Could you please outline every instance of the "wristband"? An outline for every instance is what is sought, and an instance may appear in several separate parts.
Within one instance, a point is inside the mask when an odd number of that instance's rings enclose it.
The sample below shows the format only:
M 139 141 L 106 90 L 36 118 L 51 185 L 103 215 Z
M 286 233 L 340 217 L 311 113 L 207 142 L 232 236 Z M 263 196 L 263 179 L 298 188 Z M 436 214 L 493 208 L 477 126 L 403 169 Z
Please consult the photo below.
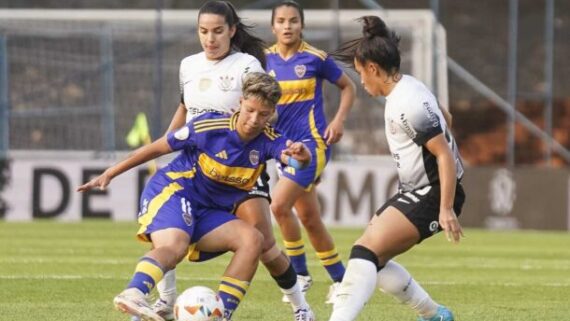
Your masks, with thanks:
M 289 157 L 287 163 L 287 165 L 294 168 L 298 170 L 303 168 L 304 166 L 297 160 L 290 156 Z

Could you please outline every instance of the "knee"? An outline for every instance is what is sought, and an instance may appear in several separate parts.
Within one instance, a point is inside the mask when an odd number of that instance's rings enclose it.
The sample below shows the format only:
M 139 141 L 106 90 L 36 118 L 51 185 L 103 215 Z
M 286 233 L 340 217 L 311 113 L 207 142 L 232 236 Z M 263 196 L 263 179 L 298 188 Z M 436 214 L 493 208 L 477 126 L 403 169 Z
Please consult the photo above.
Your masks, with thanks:
M 264 243 L 264 238 L 263 234 L 256 229 L 252 228 L 242 233 L 242 242 L 241 246 L 249 251 L 257 254 L 257 256 L 260 256 L 262 252 Z
M 277 220 L 279 220 L 288 217 L 290 211 L 290 207 L 288 210 L 286 203 L 282 202 L 281 203 L 278 199 L 274 199 L 271 203 L 270 208 L 273 214 Z

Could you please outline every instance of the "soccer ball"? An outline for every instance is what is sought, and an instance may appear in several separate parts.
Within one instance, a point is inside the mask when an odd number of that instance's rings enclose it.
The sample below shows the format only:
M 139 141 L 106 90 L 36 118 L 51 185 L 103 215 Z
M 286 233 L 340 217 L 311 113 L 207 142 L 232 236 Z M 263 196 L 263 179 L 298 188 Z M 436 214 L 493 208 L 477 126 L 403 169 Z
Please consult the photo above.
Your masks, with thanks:
M 224 314 L 224 306 L 222 301 L 218 295 L 211 289 L 203 286 L 194 286 L 184 291 L 177 299 L 174 308 L 174 312 L 175 320 L 180 321 L 222 321 Z

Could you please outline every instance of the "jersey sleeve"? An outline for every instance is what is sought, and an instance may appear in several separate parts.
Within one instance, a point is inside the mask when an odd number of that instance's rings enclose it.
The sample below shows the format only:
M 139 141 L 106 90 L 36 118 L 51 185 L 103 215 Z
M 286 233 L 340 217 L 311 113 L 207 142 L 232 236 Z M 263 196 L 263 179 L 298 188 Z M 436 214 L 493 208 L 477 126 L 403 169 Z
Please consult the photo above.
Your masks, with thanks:
M 432 138 L 444 132 L 443 131 L 440 118 L 435 111 L 438 107 L 435 103 L 427 101 L 422 102 L 410 102 L 409 108 L 403 110 L 398 119 L 398 124 L 402 129 L 418 146 L 422 146 Z
M 167 136 L 167 141 L 173 151 L 192 148 L 196 146 L 196 135 L 194 131 L 193 121 L 190 121 L 183 126 L 179 129 L 168 133 Z
M 266 159 L 275 159 L 277 162 L 281 162 L 281 154 L 283 150 L 287 148 L 286 146 L 287 138 L 283 136 L 279 135 L 279 136 L 272 140 L 271 139 L 267 139 L 266 144 Z
M 262 67 L 260 62 L 255 58 L 251 57 L 253 58 L 250 62 L 245 65 L 243 74 L 244 76 L 249 73 L 254 72 L 260 72 L 265 73 L 265 71 Z
M 332 83 L 336 83 L 342 75 L 343 71 L 330 56 L 327 56 L 325 60 L 322 60 L 320 65 L 319 76 L 322 78 L 326 79 L 330 82 Z

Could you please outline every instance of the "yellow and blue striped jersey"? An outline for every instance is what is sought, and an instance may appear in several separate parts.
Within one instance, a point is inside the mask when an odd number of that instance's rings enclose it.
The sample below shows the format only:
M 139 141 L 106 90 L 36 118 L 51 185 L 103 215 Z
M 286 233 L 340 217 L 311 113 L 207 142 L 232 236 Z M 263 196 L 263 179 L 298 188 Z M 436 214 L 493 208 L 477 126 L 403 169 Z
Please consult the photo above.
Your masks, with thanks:
M 266 71 L 278 81 L 282 90 L 282 96 L 277 106 L 278 119 L 274 127 L 291 139 L 298 141 L 309 139 L 321 141 L 327 125 L 323 107 L 323 78 L 335 84 L 342 75 L 342 71 L 336 64 L 333 59 L 324 52 L 303 41 L 296 54 L 287 60 L 283 59 L 277 51 L 277 45 L 270 47 L 266 52 L 267 62 Z
M 268 159 L 279 159 L 282 151 L 286 148 L 286 138 L 277 133 L 271 126 L 267 125 L 264 132 L 249 142 L 243 142 L 236 131 L 236 125 L 239 112 L 232 115 L 216 113 L 206 113 L 193 119 L 183 127 L 167 135 L 167 142 L 173 150 L 181 150 L 180 154 L 160 172 L 172 180 L 181 180 L 185 187 L 190 192 L 189 198 L 207 207 L 226 208 L 230 209 L 253 188 Z

